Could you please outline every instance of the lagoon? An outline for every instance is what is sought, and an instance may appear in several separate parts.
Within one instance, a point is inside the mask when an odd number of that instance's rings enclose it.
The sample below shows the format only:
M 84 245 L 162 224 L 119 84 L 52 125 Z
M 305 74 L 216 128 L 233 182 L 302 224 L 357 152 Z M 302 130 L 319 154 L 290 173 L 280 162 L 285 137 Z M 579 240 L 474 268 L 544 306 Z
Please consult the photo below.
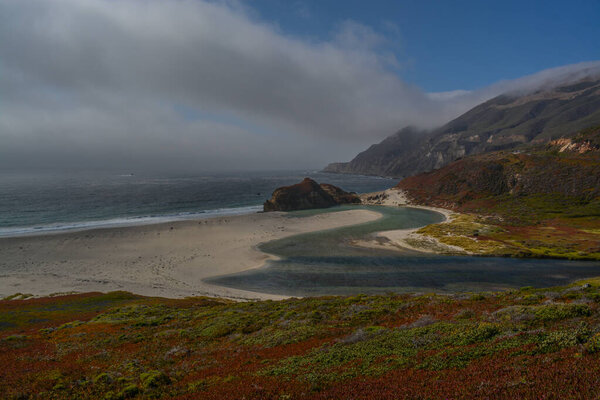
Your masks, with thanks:
M 363 248 L 352 245 L 353 240 L 368 238 L 376 232 L 394 229 L 409 229 L 443 221 L 443 215 L 432 211 L 407 207 L 361 206 L 346 206 L 333 209 L 303 211 L 288 213 L 288 218 L 300 218 L 321 213 L 360 208 L 376 211 L 383 216 L 378 220 L 353 226 L 297 235 L 265 243 L 259 246 L 261 250 L 278 258 L 267 262 L 263 267 L 234 274 L 204 279 L 207 283 L 264 293 L 292 296 L 340 295 L 416 292 L 434 292 L 442 293 L 496 291 L 527 286 L 548 287 L 567 284 L 576 280 L 600 275 L 600 263 L 550 259 L 527 259 L 492 257 L 448 256 L 426 254 L 407 250 L 397 251 Z

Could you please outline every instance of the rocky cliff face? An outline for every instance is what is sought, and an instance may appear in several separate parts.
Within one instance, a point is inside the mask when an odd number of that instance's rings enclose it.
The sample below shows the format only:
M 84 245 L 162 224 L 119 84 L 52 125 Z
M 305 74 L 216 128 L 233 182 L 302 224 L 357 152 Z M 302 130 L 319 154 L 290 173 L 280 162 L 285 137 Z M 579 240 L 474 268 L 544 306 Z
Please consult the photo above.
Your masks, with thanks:
M 354 193 L 346 192 L 336 186 L 328 184 L 319 184 L 310 178 L 306 178 L 301 182 L 291 186 L 283 187 L 276 189 L 273 193 L 271 199 L 265 202 L 263 208 L 265 212 L 270 211 L 288 211 L 331 207 L 337 205 L 344 204 L 361 203 L 360 198 Z
M 507 196 L 551 195 L 566 198 L 577 198 L 583 201 L 590 201 L 600 196 L 600 145 L 600 126 L 583 132 L 572 138 L 553 141 L 549 144 L 522 151 L 502 151 L 468 157 L 454 162 L 440 169 L 404 179 L 398 185 L 414 202 L 456 209 L 480 199 Z
M 429 132 L 412 127 L 406 127 L 379 143 L 360 153 L 351 161 L 347 163 L 331 163 L 323 170 L 327 172 L 384 176 L 396 176 L 395 171 L 401 169 L 406 171 L 410 171 L 410 162 L 413 152 L 422 145 L 424 140 L 430 136 Z
M 517 149 L 526 145 L 546 143 L 551 140 L 582 129 L 600 124 L 600 79 L 587 79 L 576 83 L 527 94 L 510 93 L 496 97 L 476 107 L 440 128 L 429 132 L 421 131 L 414 128 L 406 128 L 361 153 L 350 162 L 331 164 L 324 170 L 328 172 L 404 177 L 442 167 L 457 159 L 470 155 L 502 150 Z

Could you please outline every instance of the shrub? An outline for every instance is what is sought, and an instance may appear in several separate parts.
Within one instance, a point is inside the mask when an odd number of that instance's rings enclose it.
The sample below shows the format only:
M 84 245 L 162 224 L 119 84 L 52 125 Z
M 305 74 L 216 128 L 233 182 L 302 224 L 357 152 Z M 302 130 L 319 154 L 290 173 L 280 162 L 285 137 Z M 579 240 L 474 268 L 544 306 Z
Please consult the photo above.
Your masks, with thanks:
M 160 371 L 149 371 L 140 375 L 140 380 L 141 378 L 143 388 L 147 389 L 151 389 L 156 388 L 160 386 L 169 384 L 171 381 L 167 375 Z
M 340 339 L 339 341 L 340 343 L 351 344 L 357 343 L 368 339 L 371 335 L 362 328 L 360 328 L 355 331 L 349 335 Z
M 591 353 L 596 353 L 600 351 L 600 333 L 599 333 L 594 336 L 586 343 L 585 348 L 586 352 Z
M 577 336 L 575 332 L 569 331 L 555 331 L 549 333 L 544 337 L 539 345 L 539 349 L 543 352 L 552 352 L 557 351 L 563 348 L 574 346 L 578 344 Z
M 84 324 L 85 322 L 79 320 L 75 320 L 75 321 L 68 322 L 64 324 L 63 324 L 57 328 L 58 330 L 72 328 L 79 326 Z
M 420 328 L 428 326 L 433 324 L 437 322 L 437 320 L 433 317 L 429 315 L 424 315 L 415 321 L 405 326 L 408 328 Z
M 588 296 L 587 297 L 597 303 L 600 303 L 600 293 L 590 293 L 586 295 Z
M 502 320 L 508 320 L 514 322 L 519 322 L 530 321 L 535 318 L 532 307 L 522 306 L 510 306 L 503 308 L 496 311 L 491 315 Z
M 95 384 L 108 384 L 112 383 L 113 379 L 112 378 L 109 374 L 105 373 L 101 373 L 92 379 Z
M 19 341 L 24 340 L 28 338 L 28 336 L 20 334 L 15 334 L 4 337 L 2 340 L 5 341 Z
M 222 321 L 218 321 L 217 323 L 208 326 L 200 331 L 200 335 L 209 338 L 217 338 L 229 335 L 235 331 L 235 327 L 229 323 Z
M 474 317 L 475 317 L 476 313 L 473 310 L 469 309 L 463 309 L 455 315 L 454 319 L 470 319 Z
M 544 321 L 552 321 L 583 316 L 587 316 L 591 315 L 591 310 L 586 304 L 553 304 L 551 305 L 543 306 L 536 309 L 535 313 L 536 319 Z
M 591 334 L 591 331 L 586 323 L 581 323 L 578 327 L 565 330 L 554 331 L 542 336 L 541 342 L 539 344 L 539 348 L 541 352 L 550 352 L 557 351 L 564 348 L 575 346 L 575 345 L 587 342 Z
M 495 324 L 487 323 L 481 323 L 473 327 L 469 327 L 465 330 L 460 331 L 451 338 L 452 344 L 459 345 L 466 345 L 487 340 L 491 338 L 499 333 L 499 328 Z
M 490 353 L 487 349 L 473 348 L 471 349 L 466 349 L 443 351 L 426 358 L 417 368 L 438 371 L 453 368 L 465 368 L 472 360 L 483 357 L 488 356 Z
M 523 297 L 522 303 L 525 304 L 538 304 L 544 297 L 544 296 L 537 294 L 528 294 L 524 296 Z
M 117 396 L 118 399 L 125 399 L 135 397 L 140 391 L 140 390 L 136 385 L 132 384 L 127 386 L 120 391 Z

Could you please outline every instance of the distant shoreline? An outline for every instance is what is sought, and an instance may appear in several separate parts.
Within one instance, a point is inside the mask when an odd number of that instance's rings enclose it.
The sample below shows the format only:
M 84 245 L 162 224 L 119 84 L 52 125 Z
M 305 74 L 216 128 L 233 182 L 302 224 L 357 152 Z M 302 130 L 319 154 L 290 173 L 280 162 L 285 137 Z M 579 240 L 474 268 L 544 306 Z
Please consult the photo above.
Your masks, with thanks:
M 196 212 L 184 212 L 176 214 L 170 214 L 151 216 L 139 216 L 97 220 L 58 223 L 45 225 L 18 227 L 0 227 L 0 239 L 18 237 L 26 237 L 59 234 L 75 232 L 81 232 L 98 229 L 123 228 L 141 226 L 154 225 L 171 222 L 203 220 L 213 218 L 252 214 L 262 211 L 262 205 L 237 207 L 203 210 Z

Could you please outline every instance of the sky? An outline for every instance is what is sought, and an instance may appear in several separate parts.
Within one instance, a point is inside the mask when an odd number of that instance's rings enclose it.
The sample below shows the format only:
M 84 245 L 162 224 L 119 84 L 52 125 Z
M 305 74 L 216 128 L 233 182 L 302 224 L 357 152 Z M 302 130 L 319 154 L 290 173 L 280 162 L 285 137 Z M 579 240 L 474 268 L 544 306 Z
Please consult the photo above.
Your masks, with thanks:
M 321 168 L 330 162 L 349 160 L 359 151 L 408 125 L 429 128 L 437 127 L 493 96 L 523 87 L 534 87 L 599 66 L 600 1 L 371 1 L 179 0 L 0 0 L 0 170 L 29 169 L 95 169 L 208 171 L 212 170 Z
M 401 75 L 403 79 L 431 92 L 449 91 L 458 89 L 473 90 L 492 84 L 500 80 L 514 79 L 553 67 L 600 59 L 598 40 L 600 36 L 600 2 L 596 0 L 552 0 L 542 1 L 520 0 L 388 0 L 382 1 L 344 0 L 342 7 L 337 0 L 306 0 L 302 1 L 254 0 L 252 4 L 260 14 L 279 25 L 288 33 L 316 40 L 327 37 L 335 26 L 347 20 L 352 20 L 373 28 L 393 42 L 395 53 L 401 64 Z

